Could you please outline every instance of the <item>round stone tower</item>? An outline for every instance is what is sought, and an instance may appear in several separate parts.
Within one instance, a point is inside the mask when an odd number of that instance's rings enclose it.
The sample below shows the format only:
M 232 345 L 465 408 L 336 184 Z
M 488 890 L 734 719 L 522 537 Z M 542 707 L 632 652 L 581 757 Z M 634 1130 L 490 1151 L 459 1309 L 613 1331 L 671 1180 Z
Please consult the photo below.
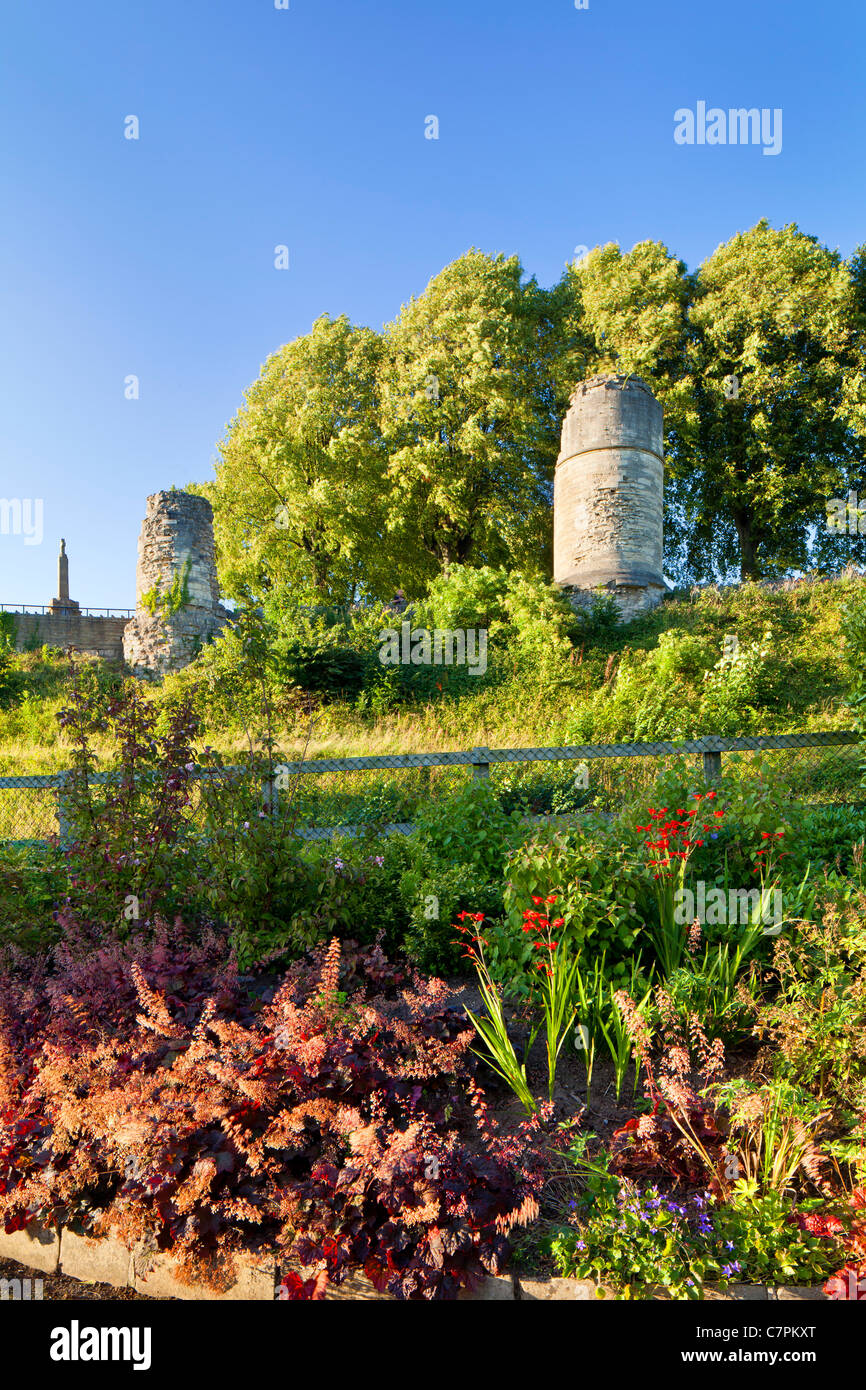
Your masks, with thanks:
M 663 577 L 663 409 L 646 384 L 634 376 L 604 375 L 582 382 L 572 394 L 563 427 L 554 485 L 554 581 L 566 589 L 575 608 L 590 606 L 594 590 L 604 586 L 617 601 L 624 621 L 657 604 L 667 589 Z
M 125 628 L 123 641 L 124 659 L 136 674 L 161 674 L 184 667 L 224 623 L 228 615 L 220 603 L 215 564 L 212 507 L 207 499 L 178 490 L 160 492 L 147 498 L 147 513 L 139 536 L 136 582 L 136 612 Z

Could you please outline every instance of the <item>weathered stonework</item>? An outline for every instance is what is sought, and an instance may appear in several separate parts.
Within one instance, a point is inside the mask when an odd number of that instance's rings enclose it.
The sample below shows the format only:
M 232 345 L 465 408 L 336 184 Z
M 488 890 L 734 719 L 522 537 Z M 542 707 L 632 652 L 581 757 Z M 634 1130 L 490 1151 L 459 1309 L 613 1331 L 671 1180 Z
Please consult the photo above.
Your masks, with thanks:
M 147 513 L 140 532 L 136 581 L 136 613 L 125 628 L 123 642 L 124 659 L 136 675 L 163 674 L 186 666 L 205 643 L 213 637 L 229 616 L 220 604 L 215 564 L 212 505 L 206 499 L 177 490 L 154 494 L 147 499 Z M 174 611 L 166 611 L 166 600 L 173 586 L 183 584 L 183 603 Z
M 605 588 L 616 600 L 624 621 L 659 603 L 666 589 L 662 571 L 663 539 L 663 409 L 646 384 L 634 376 L 597 376 L 580 384 L 574 392 L 564 421 L 554 487 L 554 581 L 564 588 L 575 608 L 590 606 L 599 587 Z
M 14 643 L 16 650 L 23 651 L 38 645 L 54 646 L 63 649 L 72 648 L 87 655 L 103 657 L 108 660 L 121 661 L 123 657 L 123 634 L 129 619 L 125 617 L 100 617 L 71 612 L 65 614 L 52 612 L 41 614 L 16 612 L 12 615 L 15 621 Z
M 275 1256 L 251 1253 L 239 1263 L 234 1284 L 219 1293 L 206 1285 L 180 1283 L 175 1276 L 175 1264 L 170 1255 L 153 1252 L 146 1258 L 141 1250 L 130 1251 L 114 1237 L 100 1237 L 95 1241 L 61 1227 L 47 1231 L 33 1223 L 27 1230 L 6 1235 L 0 1225 L 0 1258 L 18 1261 L 27 1269 L 36 1268 L 53 1275 L 59 1269 L 79 1280 L 129 1286 L 150 1297 L 216 1301 L 228 1300 L 261 1301 L 279 1300 L 281 1269 Z M 511 1271 L 503 1275 L 485 1277 L 476 1289 L 458 1294 L 459 1301 L 617 1301 L 616 1291 L 589 1279 L 533 1277 Z M 723 1289 L 707 1284 L 702 1292 L 708 1301 L 829 1301 L 821 1286 L 805 1287 L 732 1284 Z M 339 1285 L 328 1285 L 324 1298 L 336 1301 L 396 1301 L 391 1294 L 379 1293 L 365 1276 L 358 1271 Z M 632 1291 L 631 1297 L 659 1301 L 670 1301 L 669 1289 L 648 1285 Z M 297 1267 L 292 1261 L 282 1272 Z

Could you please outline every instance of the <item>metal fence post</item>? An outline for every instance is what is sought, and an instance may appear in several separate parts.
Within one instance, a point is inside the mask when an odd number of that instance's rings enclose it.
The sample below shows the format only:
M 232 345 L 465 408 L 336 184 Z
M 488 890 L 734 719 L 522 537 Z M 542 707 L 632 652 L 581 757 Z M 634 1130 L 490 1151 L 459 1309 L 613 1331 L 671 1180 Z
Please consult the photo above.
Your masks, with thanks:
M 488 779 L 490 774 L 489 749 L 477 747 L 471 753 L 473 772 L 473 778 Z
M 276 813 L 278 806 L 278 781 L 277 777 L 269 778 L 263 778 L 261 787 L 263 808 L 267 808 L 269 813 Z
M 70 827 L 67 812 L 65 795 L 68 772 L 61 772 L 58 777 L 57 788 L 57 805 L 56 816 L 58 823 L 58 829 L 59 841 L 61 848 L 67 848 L 70 842 Z

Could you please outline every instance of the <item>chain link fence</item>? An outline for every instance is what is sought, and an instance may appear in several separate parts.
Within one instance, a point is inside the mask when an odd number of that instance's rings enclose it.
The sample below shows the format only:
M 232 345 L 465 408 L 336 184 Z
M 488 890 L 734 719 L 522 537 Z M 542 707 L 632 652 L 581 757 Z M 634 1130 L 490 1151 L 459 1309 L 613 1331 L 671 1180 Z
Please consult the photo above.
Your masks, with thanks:
M 862 805 L 863 758 L 861 736 L 850 731 L 736 738 L 707 737 L 675 743 L 645 743 L 495 750 L 480 747 L 461 752 L 292 761 L 257 774 L 247 768 L 225 768 L 218 776 L 227 816 L 254 814 L 264 806 L 276 808 L 308 838 L 319 839 L 373 824 L 407 832 L 420 807 L 464 784 L 467 776 L 490 780 L 505 810 L 518 808 L 530 815 L 572 814 L 591 808 L 610 813 L 649 790 L 661 770 L 673 759 L 686 758 L 708 781 L 717 780 L 723 770 L 745 781 L 769 770 L 782 778 L 790 795 L 806 803 Z M 68 839 L 63 797 L 64 772 L 48 776 L 0 777 L 0 842 L 18 845 Z M 194 787 L 188 814 L 191 830 L 200 819 L 200 795 Z M 88 779 L 96 794 L 116 776 L 103 770 Z M 197 768 L 191 774 L 194 783 L 218 774 Z

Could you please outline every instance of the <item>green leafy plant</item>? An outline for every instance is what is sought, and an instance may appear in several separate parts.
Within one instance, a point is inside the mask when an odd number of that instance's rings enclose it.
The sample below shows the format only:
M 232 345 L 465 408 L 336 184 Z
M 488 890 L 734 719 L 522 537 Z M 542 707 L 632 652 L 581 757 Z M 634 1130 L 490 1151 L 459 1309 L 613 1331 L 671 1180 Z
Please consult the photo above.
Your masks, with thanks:
M 822 1239 L 801 1228 L 797 1218 L 818 1213 L 824 1205 L 823 1199 L 808 1199 L 796 1204 L 776 1190 L 761 1194 L 755 1182 L 745 1180 L 735 1184 L 727 1202 L 717 1209 L 717 1230 L 724 1244 L 728 1242 L 736 1249 L 740 1267 L 739 1275 L 743 1282 L 774 1284 L 817 1285 L 840 1265 L 841 1243 L 833 1236 Z
M 523 1061 L 519 1060 L 508 1032 L 501 994 L 491 976 L 484 957 L 485 942 L 479 930 L 484 914 L 461 914 L 463 921 L 454 924 L 464 937 L 465 954 L 475 965 L 479 988 L 486 1011 L 485 1018 L 477 1015 L 467 1008 L 466 1013 L 486 1047 L 487 1053 L 477 1053 L 509 1086 L 529 1115 L 535 1114 L 538 1108 L 529 1086 L 526 1073 L 526 1058 L 538 1033 L 540 1024 L 531 1032 Z M 465 925 L 467 919 L 475 923 L 475 931 Z
M 603 953 L 612 979 L 627 978 L 632 957 L 652 902 L 652 890 L 631 847 L 621 842 L 614 829 L 600 817 L 588 817 L 580 828 L 543 827 L 518 846 L 507 859 L 504 904 L 506 916 L 501 932 L 492 931 L 494 973 L 507 991 L 526 996 L 526 967 L 530 954 L 521 938 L 523 904 L 535 897 L 555 893 L 564 925 L 560 934 L 577 952 Z
M 553 1100 L 557 1063 L 561 1049 L 579 1006 L 579 997 L 575 1000 L 575 990 L 579 967 L 579 959 L 570 948 L 566 940 L 554 940 L 553 935 L 565 924 L 562 918 L 551 919 L 536 909 L 543 904 L 550 906 L 556 903 L 556 895 L 550 895 L 545 899 L 533 898 L 537 908 L 524 910 L 524 932 L 535 935 L 532 948 L 540 953 L 535 967 L 539 974 L 538 987 L 545 1033 L 548 1073 L 548 1099 Z
M 822 1157 L 815 1142 L 826 1115 L 817 1102 L 800 1088 L 783 1081 L 774 1081 L 756 1088 L 741 1079 L 716 1085 L 712 1092 L 714 1100 L 729 1109 L 729 1152 L 736 1155 L 739 1176 L 752 1184 L 757 1193 L 775 1192 L 783 1195 L 793 1190 L 795 1178 L 804 1176 L 815 1182 L 820 1181 Z
M 587 1160 L 583 1143 L 570 1150 L 583 1191 L 568 1203 L 569 1227 L 562 1227 L 548 1242 L 558 1273 L 566 1277 L 591 1278 L 614 1289 L 617 1298 L 649 1297 L 660 1286 L 675 1298 L 694 1300 L 702 1298 L 705 1282 L 724 1282 L 738 1275 L 742 1267 L 739 1249 L 719 1232 L 713 1199 L 706 1190 L 682 1197 L 667 1194 L 653 1184 L 640 1189 L 634 1182 L 613 1176 L 604 1153 L 595 1161 Z
M 187 556 L 180 569 L 176 571 L 167 589 L 163 593 L 160 580 L 149 590 L 140 596 L 139 603 L 153 615 L 159 614 L 166 618 L 172 617 L 189 604 L 189 588 L 188 583 L 192 560 Z

